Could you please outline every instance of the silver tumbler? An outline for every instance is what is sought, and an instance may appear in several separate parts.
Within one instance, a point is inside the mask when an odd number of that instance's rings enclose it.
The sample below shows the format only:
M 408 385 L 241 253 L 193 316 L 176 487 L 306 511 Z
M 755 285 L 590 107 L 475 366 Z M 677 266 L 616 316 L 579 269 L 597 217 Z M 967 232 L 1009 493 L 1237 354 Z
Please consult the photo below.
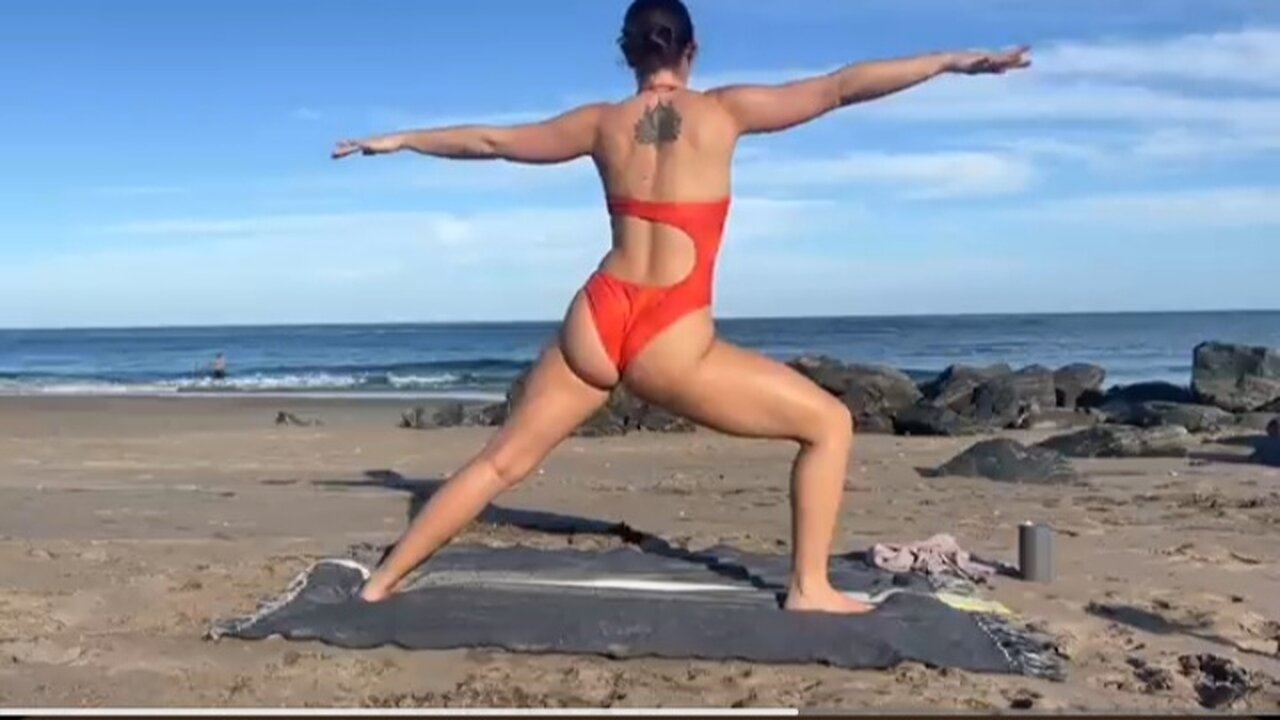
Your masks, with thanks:
M 1035 582 L 1052 582 L 1055 573 L 1054 560 L 1054 537 L 1051 527 L 1025 522 L 1019 528 L 1019 564 L 1021 576 L 1025 580 Z

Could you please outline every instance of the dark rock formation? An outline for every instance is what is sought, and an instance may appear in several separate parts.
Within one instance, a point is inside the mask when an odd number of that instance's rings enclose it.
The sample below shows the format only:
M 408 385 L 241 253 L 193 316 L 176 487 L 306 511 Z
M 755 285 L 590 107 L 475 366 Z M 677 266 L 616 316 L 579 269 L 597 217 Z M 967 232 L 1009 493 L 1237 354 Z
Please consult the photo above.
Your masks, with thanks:
M 1280 417 L 1275 417 L 1268 422 L 1265 428 L 1265 432 L 1267 436 L 1275 438 L 1280 438 Z
M 406 429 L 425 430 L 458 427 L 463 425 L 466 414 L 465 407 L 460 403 L 447 403 L 433 409 L 419 406 L 405 412 L 401 415 L 400 427 Z
M 323 422 L 318 419 L 302 418 L 293 413 L 284 411 L 279 411 L 276 416 L 274 425 L 281 426 L 309 427 L 316 426 L 322 426 Z
M 1104 417 L 1096 411 L 1081 409 L 1052 408 L 1028 414 L 1017 423 L 1017 428 L 1027 430 L 1065 430 L 1091 427 L 1103 421 Z
M 1192 681 L 1201 706 L 1208 709 L 1226 709 L 1260 689 L 1262 682 L 1249 671 L 1232 660 L 1211 654 L 1206 653 L 1195 655 L 1184 655 L 1177 658 L 1181 673 Z
M 949 408 L 924 404 L 914 406 L 898 413 L 893 420 L 894 431 L 899 435 L 922 436 L 963 436 L 977 434 L 982 429 L 975 421 L 964 417 Z
M 1105 369 L 1096 365 L 1080 363 L 1063 366 L 1054 372 L 1054 381 L 1057 407 L 1076 408 L 1082 396 L 1095 397 L 1100 393 L 1106 376 Z
M 693 432 L 696 428 L 693 423 L 637 398 L 620 385 L 611 394 L 605 405 L 575 430 L 573 434 L 580 437 L 604 437 L 619 436 L 639 430 L 669 433 Z M 523 393 L 526 374 L 522 374 L 512 384 L 507 393 L 507 400 L 501 414 L 504 420 Z
M 1217 406 L 1233 412 L 1248 412 L 1271 409 L 1272 404 L 1280 403 L 1280 350 L 1212 342 L 1205 342 L 1196 347 L 1194 353 L 1192 388 L 1197 398 L 1203 403 Z
M 893 433 L 893 418 L 899 412 L 912 407 L 921 399 L 921 393 L 909 376 L 895 369 L 884 366 L 855 364 L 845 365 L 831 358 L 808 356 L 791 361 L 790 365 L 828 391 L 840 398 L 850 410 L 859 432 L 874 433 Z
M 488 405 L 467 408 L 464 424 L 469 426 L 490 427 L 497 427 L 505 423 L 508 412 L 508 408 L 506 402 L 501 402 Z
M 1189 388 L 1162 381 L 1136 383 L 1124 386 L 1116 386 L 1107 391 L 1101 399 L 1102 406 L 1117 403 L 1134 404 L 1150 402 L 1195 403 L 1195 397 Z
M 934 380 L 922 386 L 921 390 L 926 400 L 932 405 L 948 408 L 960 414 L 971 415 L 976 391 L 982 385 L 998 377 L 1012 374 L 1012 369 L 1007 363 L 983 367 L 976 367 L 961 365 L 954 365 L 947 368 Z
M 1280 417 L 1273 413 L 1267 412 L 1262 413 L 1242 413 L 1235 415 L 1235 429 L 1244 432 L 1248 432 L 1265 433 L 1270 423 L 1276 420 Z
M 1188 431 L 1182 427 L 1173 425 L 1150 428 L 1140 428 L 1117 425 L 1102 425 L 1071 434 L 1054 437 L 1039 443 L 1040 447 L 1056 451 L 1073 458 L 1185 457 L 1189 451 L 1190 439 Z
M 1053 372 L 1042 366 L 1029 366 L 1011 374 L 999 376 L 983 384 L 975 391 L 973 414 L 979 422 L 992 427 L 1002 428 L 1014 426 L 1027 415 L 1056 406 L 1056 393 Z
M 1165 426 L 1180 426 L 1193 433 L 1209 433 L 1218 432 L 1235 426 L 1237 421 L 1235 416 L 1219 408 L 1206 405 L 1152 401 L 1135 404 L 1127 404 L 1119 403 L 1104 405 L 1103 410 L 1111 422 L 1146 428 Z
M 792 360 L 789 365 L 810 379 L 833 395 L 842 396 L 845 390 L 847 379 L 847 366 L 843 363 L 827 356 L 807 355 Z
M 1029 447 L 1009 439 L 1000 438 L 979 442 L 930 473 L 935 476 L 952 476 L 984 478 L 999 482 L 1033 484 L 1063 484 L 1078 481 L 1078 475 L 1067 460 L 1059 453 L 1040 447 Z

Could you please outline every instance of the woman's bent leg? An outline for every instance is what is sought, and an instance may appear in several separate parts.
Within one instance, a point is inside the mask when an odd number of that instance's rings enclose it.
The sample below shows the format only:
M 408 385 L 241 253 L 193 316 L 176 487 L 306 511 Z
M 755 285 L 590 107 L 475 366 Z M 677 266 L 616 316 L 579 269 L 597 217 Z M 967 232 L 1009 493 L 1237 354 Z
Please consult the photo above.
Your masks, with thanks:
M 641 362 L 650 369 L 664 366 L 662 355 L 671 347 L 671 365 L 682 368 L 677 373 L 647 372 L 638 367 L 637 378 L 628 380 L 637 392 L 694 421 L 728 434 L 745 437 L 789 439 L 800 443 L 791 474 L 793 571 L 786 605 L 787 609 L 836 612 L 865 612 L 871 608 L 836 591 L 829 582 L 828 562 L 842 499 L 853 434 L 852 415 L 842 403 L 790 367 L 716 340 L 704 356 L 690 368 L 674 343 L 657 343 Z
M 553 346 L 545 351 L 528 377 L 523 394 L 507 421 L 480 452 L 450 478 L 430 499 L 383 563 L 372 575 L 362 591 L 362 598 L 373 602 L 385 598 L 401 579 L 446 544 L 476 518 L 494 498 L 526 477 L 561 442 L 605 402 L 609 393 L 585 382 L 570 369 L 559 346 Z

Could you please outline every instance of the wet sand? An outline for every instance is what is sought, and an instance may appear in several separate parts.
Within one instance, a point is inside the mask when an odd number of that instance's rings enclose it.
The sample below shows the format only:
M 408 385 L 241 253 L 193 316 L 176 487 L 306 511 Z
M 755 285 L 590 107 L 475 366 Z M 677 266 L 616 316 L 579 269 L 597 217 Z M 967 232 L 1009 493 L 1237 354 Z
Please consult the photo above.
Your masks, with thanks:
M 723 706 L 920 710 L 1080 709 L 1200 710 L 1192 682 L 1178 671 L 1178 656 L 1204 652 L 1232 659 L 1260 676 L 1262 687 L 1237 709 L 1280 711 L 1280 658 L 1280 471 L 1236 462 L 1247 451 L 1235 445 L 1205 445 L 1203 459 L 1081 461 L 1089 481 L 1082 487 L 1007 486 L 978 480 L 920 477 L 914 468 L 939 464 L 972 441 L 864 436 L 856 446 L 837 550 L 861 550 L 876 542 L 910 542 L 948 531 L 970 550 L 1012 562 L 1021 520 L 1052 522 L 1059 530 L 1058 581 L 1046 586 L 999 578 L 990 594 L 1055 636 L 1068 659 L 1065 683 L 907 666 L 884 672 L 718 663 L 513 655 L 489 651 L 345 651 L 310 643 L 206 641 L 202 637 L 212 619 L 241 613 L 278 591 L 315 557 L 342 554 L 352 543 L 390 543 L 405 525 L 412 498 L 374 481 L 389 471 L 410 479 L 437 479 L 464 461 L 484 440 L 489 430 L 408 431 L 395 428 L 404 401 L 250 399 L 0 398 L 0 705 L 12 707 L 83 706 Z M 721 543 L 781 552 L 788 534 L 787 473 L 791 450 L 786 444 L 737 440 L 702 431 L 694 434 L 570 440 L 528 482 L 501 500 L 505 506 L 562 512 L 618 521 L 696 548 Z M 476 527 L 468 541 L 554 545 L 577 541 L 507 528 Z M 276 427 L 278 409 L 325 422 L 320 427 Z M 1026 441 L 1046 433 L 1016 433 Z

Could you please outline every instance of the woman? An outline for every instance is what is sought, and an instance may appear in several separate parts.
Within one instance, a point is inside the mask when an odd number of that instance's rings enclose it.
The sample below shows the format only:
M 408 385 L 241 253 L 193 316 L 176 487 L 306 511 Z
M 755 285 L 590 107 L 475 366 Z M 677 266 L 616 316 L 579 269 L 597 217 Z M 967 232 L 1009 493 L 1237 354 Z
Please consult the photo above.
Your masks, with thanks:
M 432 498 L 361 591 L 365 601 L 384 600 L 401 579 L 468 525 L 494 498 L 526 477 L 556 446 L 605 402 L 611 389 L 621 383 L 639 397 L 721 432 L 743 437 L 784 439 L 799 443 L 791 474 L 793 570 L 784 607 L 798 611 L 861 612 L 871 609 L 834 590 L 826 572 L 853 438 L 852 416 L 841 402 L 787 366 L 718 340 L 710 311 L 714 268 L 729 204 L 731 159 L 740 136 L 785 130 L 849 105 L 894 93 L 947 73 L 999 73 L 1030 65 L 1026 48 L 1006 53 L 947 53 L 851 65 L 833 73 L 777 86 L 731 86 L 700 93 L 687 87 L 697 49 L 692 21 L 681 0 L 635 0 L 627 10 L 619 45 L 637 80 L 637 95 L 621 102 L 590 104 L 543 122 L 511 127 L 468 126 L 405 132 L 340 143 L 332 157 L 411 150 L 428 156 L 551 164 L 591 156 L 602 180 L 612 224 L 612 248 L 570 304 L 557 339 L 542 354 L 529 375 L 525 391 L 504 426 L 474 458 L 448 480 Z

